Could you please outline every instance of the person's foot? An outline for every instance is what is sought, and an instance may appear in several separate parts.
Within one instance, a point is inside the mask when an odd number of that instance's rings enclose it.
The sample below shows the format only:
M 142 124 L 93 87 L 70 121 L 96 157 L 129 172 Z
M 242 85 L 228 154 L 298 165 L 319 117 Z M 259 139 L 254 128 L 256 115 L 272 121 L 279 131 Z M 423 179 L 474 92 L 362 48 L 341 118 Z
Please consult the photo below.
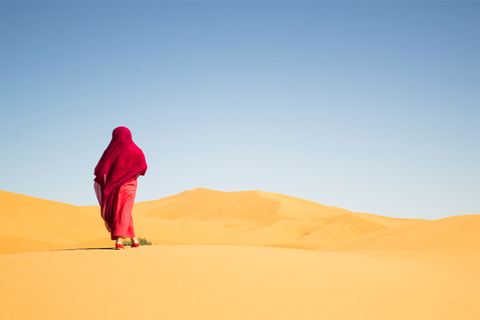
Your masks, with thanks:
M 124 249 L 123 244 L 123 238 L 121 237 L 117 237 L 117 239 L 115 245 L 115 250 L 122 250 Z
M 140 246 L 139 242 L 136 237 L 132 238 L 131 239 L 131 246 L 132 248 L 136 248 Z

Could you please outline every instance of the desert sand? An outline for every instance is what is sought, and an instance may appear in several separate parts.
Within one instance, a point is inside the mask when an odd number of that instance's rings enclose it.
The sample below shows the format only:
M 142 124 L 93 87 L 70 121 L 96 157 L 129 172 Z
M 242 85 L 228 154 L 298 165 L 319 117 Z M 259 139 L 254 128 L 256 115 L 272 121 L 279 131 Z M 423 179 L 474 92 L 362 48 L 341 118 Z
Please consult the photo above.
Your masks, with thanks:
M 315 319 L 480 319 L 480 215 L 455 216 L 438 220 L 398 219 L 350 211 L 284 195 L 259 191 L 223 192 L 199 188 L 157 200 L 137 203 L 133 213 L 137 235 L 147 239 L 157 245 L 115 251 L 101 220 L 98 206 L 77 206 L 0 191 L 0 280 L 0 307 L 2 319 Z

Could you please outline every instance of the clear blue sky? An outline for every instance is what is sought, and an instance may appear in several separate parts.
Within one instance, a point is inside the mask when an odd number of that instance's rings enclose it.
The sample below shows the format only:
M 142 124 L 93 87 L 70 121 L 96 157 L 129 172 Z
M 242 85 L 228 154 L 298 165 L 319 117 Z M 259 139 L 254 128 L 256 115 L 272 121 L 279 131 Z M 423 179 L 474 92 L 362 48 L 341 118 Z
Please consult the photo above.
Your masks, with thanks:
M 121 125 L 131 128 L 135 142 L 145 151 L 149 168 L 146 176 L 139 179 L 138 201 L 153 200 L 198 187 L 227 191 L 260 190 L 286 194 L 352 210 L 389 216 L 433 219 L 462 214 L 480 214 L 480 169 L 480 6 L 480 2 L 382 1 L 191 1 L 86 1 L 2 2 L 0 6 L 0 173 L 0 189 L 77 205 L 97 204 L 92 187 L 93 169 L 109 141 L 114 128 Z

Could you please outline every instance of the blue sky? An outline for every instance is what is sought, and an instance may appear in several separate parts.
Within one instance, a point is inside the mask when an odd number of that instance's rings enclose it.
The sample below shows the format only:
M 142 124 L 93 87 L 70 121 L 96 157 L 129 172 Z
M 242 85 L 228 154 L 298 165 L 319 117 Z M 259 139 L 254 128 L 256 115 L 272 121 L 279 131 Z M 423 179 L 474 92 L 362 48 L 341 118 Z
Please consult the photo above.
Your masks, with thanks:
M 97 204 L 92 186 L 93 169 L 107 144 L 115 127 L 122 125 L 131 128 L 135 142 L 145 151 L 149 168 L 147 175 L 139 180 L 138 201 L 153 200 L 198 187 L 227 191 L 260 190 L 286 194 L 356 211 L 398 217 L 435 219 L 455 215 L 480 213 L 480 152 L 478 146 L 480 125 L 480 2 L 392 1 L 127 1 L 17 2 L 1 1 L 0 6 L 0 149 L 0 190 L 4 190 L 79 205 Z

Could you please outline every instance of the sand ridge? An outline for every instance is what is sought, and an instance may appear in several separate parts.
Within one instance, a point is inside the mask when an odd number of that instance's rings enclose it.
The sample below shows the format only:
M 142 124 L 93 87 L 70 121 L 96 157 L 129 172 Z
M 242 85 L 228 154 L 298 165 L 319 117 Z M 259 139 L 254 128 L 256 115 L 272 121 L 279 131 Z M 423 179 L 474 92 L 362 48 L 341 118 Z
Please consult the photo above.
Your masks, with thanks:
M 466 243 L 479 243 L 479 237 L 476 231 L 480 226 L 479 215 L 460 216 L 434 221 L 415 219 L 399 219 L 351 211 L 285 195 L 260 191 L 225 192 L 198 188 L 157 200 L 136 203 L 133 214 L 137 234 L 157 244 L 212 244 L 293 248 L 315 250 L 344 250 L 423 249 L 461 246 Z M 98 206 L 77 206 L 6 192 L 0 190 L 0 238 L 5 245 L 0 248 L 0 253 L 9 253 L 110 246 L 111 242 L 101 219 Z
M 136 203 L 133 212 L 135 227 L 138 235 L 158 244 L 217 244 L 263 246 L 294 248 L 317 250 L 327 246 L 366 234 L 412 222 L 408 219 L 397 219 L 359 213 L 298 198 L 260 191 L 225 192 L 199 188 L 153 201 Z M 79 248 L 111 245 L 97 206 L 77 206 L 1 191 L 0 196 L 3 205 L 0 211 L 0 236 L 7 245 L 0 248 L 0 253 L 26 252 L 65 248 Z

